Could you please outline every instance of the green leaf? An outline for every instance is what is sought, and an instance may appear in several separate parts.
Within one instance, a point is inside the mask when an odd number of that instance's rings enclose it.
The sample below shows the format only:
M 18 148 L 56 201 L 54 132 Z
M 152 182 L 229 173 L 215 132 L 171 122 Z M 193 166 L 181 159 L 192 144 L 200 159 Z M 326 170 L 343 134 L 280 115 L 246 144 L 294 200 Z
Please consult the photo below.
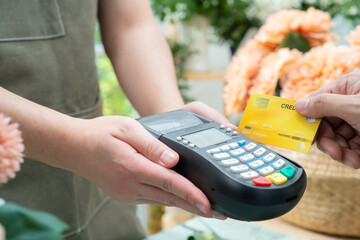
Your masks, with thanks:
M 188 237 L 188 240 L 222 240 L 222 238 L 220 238 L 210 233 L 197 233 L 193 235 Z
M 210 233 L 204 232 L 196 229 L 185 224 L 182 224 L 183 227 L 194 232 L 194 234 L 190 236 L 189 236 L 187 240 L 226 240 L 221 237 L 211 228 L 203 221 L 200 220 L 205 227 L 207 228 L 212 232 Z
M 302 36 L 300 32 L 289 32 L 286 36 L 282 42 L 279 47 L 282 48 L 296 49 L 304 53 L 309 51 L 311 48 L 309 40 L 306 37 Z
M 31 210 L 25 208 L 15 204 L 11 203 L 7 203 L 0 207 L 0 222 L 4 227 L 6 231 L 6 239 L 9 240 L 63 240 L 61 234 L 64 230 L 69 229 L 67 225 L 54 216 L 44 212 Z

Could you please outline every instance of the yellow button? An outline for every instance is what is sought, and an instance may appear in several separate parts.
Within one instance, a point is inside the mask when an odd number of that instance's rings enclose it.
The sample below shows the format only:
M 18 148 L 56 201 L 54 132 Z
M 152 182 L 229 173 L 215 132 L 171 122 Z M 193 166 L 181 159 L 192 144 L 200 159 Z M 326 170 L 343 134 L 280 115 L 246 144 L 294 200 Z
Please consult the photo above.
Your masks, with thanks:
M 287 178 L 283 175 L 280 173 L 276 172 L 272 174 L 265 177 L 267 178 L 272 182 L 277 185 L 279 185 L 285 183 L 287 180 Z

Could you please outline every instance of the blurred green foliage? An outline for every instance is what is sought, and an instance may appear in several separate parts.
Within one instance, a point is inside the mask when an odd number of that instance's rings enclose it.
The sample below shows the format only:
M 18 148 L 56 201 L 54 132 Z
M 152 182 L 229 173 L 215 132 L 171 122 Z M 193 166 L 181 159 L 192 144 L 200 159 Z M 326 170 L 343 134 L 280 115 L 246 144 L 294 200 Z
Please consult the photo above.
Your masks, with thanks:
M 186 44 L 183 44 L 176 41 L 170 40 L 169 39 L 167 40 L 171 50 L 173 56 L 175 67 L 178 84 L 182 97 L 186 103 L 193 101 L 194 101 L 194 99 L 188 96 L 188 93 L 189 87 L 187 79 L 184 78 L 184 67 L 186 59 L 192 55 L 193 53 L 191 52 Z
M 208 20 L 210 25 L 214 27 L 215 32 L 221 39 L 229 41 L 232 51 L 234 53 L 248 29 L 255 26 L 256 27 L 260 26 L 260 21 L 255 18 L 251 19 L 246 15 L 246 13 L 252 1 L 248 0 L 173 0 L 152 0 L 152 7 L 154 12 L 162 21 L 167 17 L 172 21 L 185 21 L 195 14 L 203 16 Z
M 308 52 L 311 48 L 309 40 L 305 37 L 299 32 L 289 32 L 285 37 L 283 41 L 280 43 L 279 47 L 282 48 L 296 49 L 302 52 L 303 53 Z
M 106 54 L 100 51 L 101 52 L 96 54 L 96 63 L 98 74 L 100 90 L 103 100 L 103 115 L 119 115 L 132 117 L 136 117 L 137 114 L 130 102 L 118 84 L 117 78 L 111 63 Z M 195 100 L 187 95 L 189 88 L 187 80 L 183 77 L 185 60 L 192 54 L 186 45 L 168 40 L 168 43 L 174 59 L 176 74 L 180 91 L 183 98 L 186 103 Z M 102 48 L 99 26 L 97 24 L 95 31 L 95 43 L 101 50 Z
M 105 54 L 98 54 L 96 58 L 96 62 L 98 73 L 99 80 L 100 90 L 103 100 L 103 115 L 120 115 L 124 116 L 135 117 L 136 113 L 130 102 L 122 90 L 119 86 L 117 78 L 112 66 L 111 62 Z
M 320 10 L 327 12 L 333 17 L 337 16 L 339 14 L 343 16 L 347 19 L 351 21 L 354 26 L 360 24 L 360 1 L 358 0 L 322 0 L 318 1 L 302 0 L 300 5 L 300 9 L 302 10 L 306 10 L 310 7 L 313 7 Z
M 102 46 L 99 25 L 96 25 L 94 38 L 97 51 L 96 52 L 96 63 L 98 75 L 100 91 L 103 99 L 103 115 L 119 115 L 123 116 L 136 117 L 136 112 L 132 106 L 130 102 L 120 87 L 115 73 L 112 65 L 109 59 L 104 52 Z
M 152 7 L 155 14 L 162 20 L 166 18 L 172 21 L 185 21 L 194 15 L 200 15 L 206 18 L 214 29 L 216 34 L 223 40 L 229 41 L 232 53 L 236 51 L 248 29 L 252 27 L 258 27 L 262 24 L 256 15 L 249 16 L 248 12 L 253 4 L 257 4 L 251 0 L 152 0 Z M 340 14 L 351 21 L 355 25 L 360 24 L 360 0 L 301 0 L 294 7 L 305 10 L 311 7 L 327 12 L 333 17 Z M 272 0 L 262 1 L 269 3 Z

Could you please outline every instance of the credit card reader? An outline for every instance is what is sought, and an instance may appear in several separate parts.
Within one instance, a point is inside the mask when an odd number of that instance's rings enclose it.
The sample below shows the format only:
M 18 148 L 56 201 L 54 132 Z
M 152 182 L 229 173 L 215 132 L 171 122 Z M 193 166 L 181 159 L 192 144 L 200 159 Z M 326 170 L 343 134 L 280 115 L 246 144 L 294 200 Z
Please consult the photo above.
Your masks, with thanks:
M 179 163 L 174 167 L 175 171 L 182 175 L 203 191 L 211 203 L 213 209 L 225 216 L 239 220 L 252 221 L 264 220 L 278 217 L 288 212 L 298 203 L 306 188 L 306 175 L 304 169 L 298 164 L 227 127 L 201 116 L 185 110 L 168 112 L 137 119 L 150 133 L 179 154 L 180 158 Z

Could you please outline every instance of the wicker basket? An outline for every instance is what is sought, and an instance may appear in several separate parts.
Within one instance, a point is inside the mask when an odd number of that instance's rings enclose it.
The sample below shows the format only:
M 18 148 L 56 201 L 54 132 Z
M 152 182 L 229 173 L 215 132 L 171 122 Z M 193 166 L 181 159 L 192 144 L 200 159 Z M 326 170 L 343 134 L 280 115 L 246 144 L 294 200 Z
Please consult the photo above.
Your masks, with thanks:
M 287 214 L 282 217 L 284 220 L 311 230 L 335 235 L 360 237 L 360 171 L 352 169 L 333 160 L 328 156 L 319 151 L 316 146 L 312 146 L 307 154 L 298 153 L 280 148 L 270 147 L 277 151 L 302 165 L 307 173 L 308 185 L 303 197 L 297 206 Z

